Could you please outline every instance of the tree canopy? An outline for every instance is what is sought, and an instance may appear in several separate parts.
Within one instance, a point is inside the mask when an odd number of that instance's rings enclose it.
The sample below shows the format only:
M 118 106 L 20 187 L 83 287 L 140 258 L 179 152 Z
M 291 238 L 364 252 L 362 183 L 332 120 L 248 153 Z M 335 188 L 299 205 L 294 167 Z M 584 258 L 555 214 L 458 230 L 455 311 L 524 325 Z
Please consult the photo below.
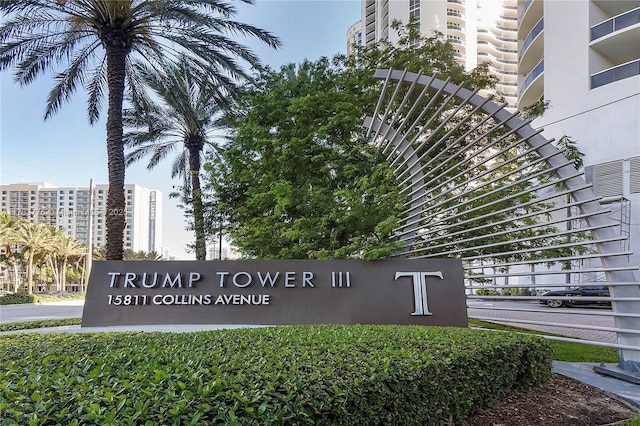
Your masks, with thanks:
M 232 242 L 247 256 L 266 258 L 379 258 L 394 255 L 412 256 L 447 255 L 497 257 L 522 250 L 520 257 L 544 255 L 532 253 L 554 243 L 554 226 L 544 226 L 547 204 L 536 202 L 536 187 L 549 177 L 542 162 L 504 126 L 452 97 L 444 101 L 431 102 L 437 94 L 432 92 L 420 97 L 404 84 L 396 97 L 382 91 L 402 127 L 403 135 L 412 142 L 424 172 L 423 204 L 420 214 L 408 207 L 410 190 L 405 186 L 408 168 L 390 167 L 397 159 L 384 150 L 385 140 L 368 141 L 362 125 L 365 117 L 374 114 L 382 84 L 374 79 L 374 70 L 391 68 L 433 75 L 471 90 L 492 89 L 496 81 L 485 63 L 467 73 L 456 60 L 454 46 L 436 33 L 427 37 L 419 36 L 414 22 L 404 27 L 394 22 L 394 29 L 402 35 L 397 46 L 382 42 L 372 47 L 359 48 L 349 57 L 338 56 L 262 72 L 254 89 L 241 99 L 230 123 L 231 141 L 207 167 L 216 214 L 226 216 Z M 403 228 L 409 220 L 420 224 L 420 233 L 408 239 Z M 481 237 L 487 233 L 493 234 L 491 244 Z M 401 102 L 406 93 L 411 102 Z
M 220 98 L 218 86 L 207 80 L 199 79 L 197 73 L 186 60 L 162 70 L 139 66 L 140 77 L 151 91 L 147 96 L 139 97 L 132 108 L 124 111 L 124 122 L 127 129 L 124 139 L 129 150 L 126 156 L 126 163 L 130 164 L 145 157 L 149 157 L 147 168 L 152 169 L 169 154 L 178 151 L 171 168 L 171 177 L 179 177 L 183 179 L 183 183 L 181 196 L 184 202 L 192 206 L 191 212 L 193 227 L 195 231 L 195 251 L 197 260 L 206 260 L 206 238 L 200 179 L 202 159 L 206 150 L 214 150 L 224 124 L 225 107 L 226 101 Z
M 483 67 L 468 74 L 455 60 L 453 47 L 438 34 L 421 38 L 419 43 L 410 42 L 417 36 L 413 26 L 394 25 L 404 35 L 398 47 L 385 44 L 359 50 L 350 57 L 339 56 L 283 66 L 279 71 L 268 69 L 260 73 L 256 87 L 240 100 L 230 122 L 232 140 L 208 166 L 210 187 L 215 193 L 213 205 L 228 221 L 227 231 L 235 245 L 248 256 L 264 258 L 387 258 L 400 246 L 394 232 L 400 224 L 405 201 L 383 153 L 366 139 L 366 132 L 362 125 L 365 117 L 373 112 L 379 95 L 380 84 L 372 78 L 375 68 L 417 68 L 426 73 L 446 73 L 454 80 L 472 87 L 490 87 L 494 81 Z
M 232 140 L 209 166 L 209 184 L 215 191 L 218 210 L 228 219 L 227 231 L 236 246 L 248 256 L 264 258 L 340 258 L 353 257 L 376 258 L 390 255 L 396 247 L 390 233 L 396 225 L 402 205 L 392 174 L 379 152 L 365 140 L 361 123 L 368 106 L 361 103 L 366 97 L 346 70 L 343 59 L 323 59 L 285 66 L 279 71 L 267 70 L 260 75 L 256 88 L 240 100 L 229 126 L 233 131 Z

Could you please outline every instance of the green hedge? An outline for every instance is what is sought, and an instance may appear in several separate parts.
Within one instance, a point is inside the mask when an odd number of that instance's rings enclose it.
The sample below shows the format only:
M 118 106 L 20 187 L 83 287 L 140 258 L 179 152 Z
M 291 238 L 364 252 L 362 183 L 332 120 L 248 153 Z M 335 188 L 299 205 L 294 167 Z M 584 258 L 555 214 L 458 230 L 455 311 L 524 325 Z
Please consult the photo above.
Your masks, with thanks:
M 26 304 L 35 303 L 36 298 L 32 293 L 31 295 L 26 292 L 16 292 L 18 293 L 7 294 L 0 297 L 0 305 L 22 304 Z
M 459 422 L 473 412 L 498 400 L 506 389 L 536 385 L 551 378 L 552 353 L 548 343 L 539 337 L 469 329 L 409 326 L 292 326 L 220 330 L 194 333 L 165 333 L 17 334 L 0 336 L 0 417 L 5 419 L 2 424 L 43 424 L 186 425 L 390 425 L 440 425 L 449 421 Z
M 77 325 L 81 325 L 82 319 L 78 317 L 73 318 L 69 318 L 46 320 L 41 320 L 18 322 L 9 322 L 0 324 L 0 332 L 11 331 L 24 330 L 42 328 L 66 326 Z
M 34 293 L 30 295 L 24 291 L 20 291 L 16 293 L 12 293 L 0 296 L 0 305 L 23 304 L 29 304 L 36 303 L 78 300 L 85 300 L 85 293 L 68 293 L 64 292 L 46 293 Z

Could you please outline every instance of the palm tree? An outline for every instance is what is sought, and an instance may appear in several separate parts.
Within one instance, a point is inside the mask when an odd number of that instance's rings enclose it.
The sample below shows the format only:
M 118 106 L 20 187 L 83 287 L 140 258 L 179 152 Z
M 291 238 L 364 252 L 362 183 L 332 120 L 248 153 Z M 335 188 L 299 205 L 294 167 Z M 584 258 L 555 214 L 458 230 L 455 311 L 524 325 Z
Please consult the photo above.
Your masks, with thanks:
M 56 291 L 61 289 L 60 285 L 61 281 L 59 264 L 57 250 L 55 250 L 56 246 L 60 240 L 65 237 L 63 228 L 55 228 L 51 226 L 41 225 L 46 227 L 50 235 L 50 240 L 44 257 L 49 264 L 53 275 L 54 280 L 56 284 Z
M 171 178 L 180 177 L 184 180 L 182 188 L 184 198 L 192 204 L 194 222 L 196 260 L 206 260 L 206 241 L 202 195 L 200 181 L 200 171 L 206 146 L 215 151 L 216 145 L 214 140 L 221 137 L 217 131 L 225 127 L 224 101 L 218 96 L 218 88 L 210 82 L 199 80 L 186 61 L 161 71 L 142 67 L 139 73 L 141 79 L 153 92 L 154 96 L 149 98 L 143 103 L 138 103 L 140 108 L 127 110 L 124 114 L 125 126 L 133 129 L 124 135 L 125 144 L 132 149 L 126 156 L 127 165 L 146 157 L 150 157 L 146 168 L 152 169 L 172 151 L 179 151 L 171 167 Z
M 52 251 L 57 256 L 59 270 L 58 274 L 59 278 L 59 290 L 65 291 L 66 287 L 66 270 L 69 259 L 86 255 L 87 253 L 87 246 L 68 236 L 63 235 L 58 238 L 55 238 L 51 247 Z
M 88 93 L 88 117 L 91 124 L 98 122 L 101 106 L 107 93 L 106 143 L 108 156 L 109 190 L 107 201 L 107 259 L 122 260 L 125 201 L 124 192 L 125 174 L 122 113 L 126 83 L 134 101 L 141 90 L 133 64 L 137 61 L 143 61 L 160 68 L 187 52 L 195 68 L 224 89 L 230 91 L 234 89 L 234 78 L 250 79 L 236 60 L 245 61 L 253 66 L 259 66 L 259 60 L 250 49 L 230 39 L 227 35 L 241 35 L 255 37 L 273 47 L 279 47 L 279 40 L 267 32 L 246 24 L 231 21 L 237 10 L 224 0 L 1 0 L 0 11 L 4 19 L 0 27 L 0 71 L 15 67 L 15 80 L 23 85 L 31 84 L 37 76 L 50 71 L 56 72 L 54 88 L 49 93 L 44 118 L 51 118 L 82 84 Z M 62 71 L 57 71 L 56 66 L 62 66 Z M 251 4 L 253 0 L 240 0 Z
M 50 230 L 46 227 L 38 224 L 23 222 L 17 229 L 15 234 L 17 243 L 21 246 L 23 253 L 27 260 L 27 288 L 28 294 L 33 294 L 33 278 L 34 260 L 37 255 L 49 249 L 52 239 Z
M 137 261 L 143 261 L 147 260 L 154 261 L 160 261 L 163 256 L 155 251 L 146 252 L 142 250 L 136 252 L 131 249 L 125 249 L 124 254 L 124 260 Z
M 0 215 L 0 248 L 4 251 L 3 256 L 5 261 L 13 267 L 14 287 L 14 292 L 18 292 L 19 282 L 18 263 L 16 258 L 16 254 L 14 251 L 14 247 L 17 242 L 16 230 L 22 221 L 20 218 L 13 217 L 6 213 L 2 212 Z

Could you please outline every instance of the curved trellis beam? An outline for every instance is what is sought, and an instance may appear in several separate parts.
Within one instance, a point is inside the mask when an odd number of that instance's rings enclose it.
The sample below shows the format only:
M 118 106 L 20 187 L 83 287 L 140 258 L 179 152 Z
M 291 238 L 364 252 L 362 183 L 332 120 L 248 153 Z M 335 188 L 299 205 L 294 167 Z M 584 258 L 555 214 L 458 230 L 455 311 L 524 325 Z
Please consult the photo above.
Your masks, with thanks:
M 387 153 L 389 162 L 395 169 L 402 190 L 408 197 L 405 221 L 398 234 L 407 247 L 400 255 L 414 257 L 457 256 L 465 261 L 470 291 L 485 287 L 472 284 L 477 281 L 516 278 L 525 276 L 571 274 L 604 274 L 610 290 L 618 344 L 612 346 L 620 349 L 620 367 L 625 373 L 640 377 L 640 285 L 636 265 L 630 265 L 629 253 L 621 250 L 621 239 L 590 186 L 563 152 L 517 115 L 474 91 L 438 78 L 399 70 L 377 70 L 374 77 L 385 82 L 373 117 L 366 118 L 367 135 Z M 514 226 L 522 233 L 539 226 L 552 227 L 559 223 L 580 220 L 587 224 L 576 230 L 568 225 L 565 232 L 549 232 L 543 237 L 557 241 L 544 247 L 537 246 L 540 235 L 504 241 L 509 230 L 494 230 L 509 221 L 491 218 L 511 214 L 517 209 L 521 211 Z M 545 182 L 540 172 L 524 176 L 535 182 L 520 193 L 518 172 L 545 163 L 547 173 L 555 176 L 557 191 L 551 191 L 553 183 Z M 515 160 L 501 160 L 505 153 L 522 146 L 515 158 L 523 164 L 495 179 L 486 178 Z M 527 190 L 540 195 L 536 200 L 499 209 L 499 205 L 510 197 L 515 200 Z M 527 258 L 529 254 L 543 250 L 554 252 L 569 248 L 578 252 L 538 260 Z M 579 209 L 579 213 L 563 219 L 545 219 L 540 226 L 533 219 L 556 214 L 572 207 Z M 548 206 L 529 212 L 527 205 L 549 202 L 563 196 L 567 202 L 560 206 Z M 570 264 L 570 269 L 552 269 L 534 272 L 534 265 L 545 263 Z M 450 242 L 474 244 L 470 249 L 446 249 Z M 577 242 L 581 233 L 589 233 L 592 238 Z M 602 267 L 588 267 L 593 259 L 601 261 Z M 483 234 L 466 238 L 465 230 Z M 516 250 L 507 247 L 515 242 L 523 246 Z M 596 284 L 586 279 L 581 285 Z M 488 287 L 505 288 L 510 286 L 493 285 Z M 511 137 L 511 145 L 503 145 Z

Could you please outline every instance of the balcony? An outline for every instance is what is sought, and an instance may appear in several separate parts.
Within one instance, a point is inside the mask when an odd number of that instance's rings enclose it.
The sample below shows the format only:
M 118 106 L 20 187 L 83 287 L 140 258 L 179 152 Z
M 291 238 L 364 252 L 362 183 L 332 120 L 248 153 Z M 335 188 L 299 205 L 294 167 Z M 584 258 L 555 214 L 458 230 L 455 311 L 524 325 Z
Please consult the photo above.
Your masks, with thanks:
M 525 39 L 522 46 L 521 51 L 525 52 L 527 49 L 542 31 L 543 31 L 544 27 L 544 21 L 542 18 L 534 27 Z
M 596 25 L 591 28 L 591 42 L 597 39 L 612 33 L 637 24 L 640 24 L 640 8 L 638 8 L 622 14 Z
M 638 6 L 638 0 L 591 0 L 594 5 L 610 16 L 614 16 L 625 13 L 630 10 L 630 8 Z
M 541 19 L 527 36 L 523 42 L 523 45 L 519 59 L 518 67 L 521 74 L 526 74 L 530 71 L 543 59 L 544 49 L 544 21 Z
M 531 0 L 526 3 L 524 8 L 520 11 L 518 30 L 518 38 L 521 39 L 525 38 L 525 35 L 530 33 L 535 25 L 543 18 L 543 0 Z
M 452 11 L 447 11 L 447 22 L 450 26 L 451 24 L 461 26 L 459 25 L 464 25 L 466 24 L 465 20 L 465 16 L 461 13 Z
M 609 66 L 621 64 L 633 61 L 640 58 L 640 7 L 633 10 L 616 16 L 591 28 L 591 34 L 592 40 L 589 46 L 594 51 L 610 62 Z M 600 70 L 591 69 L 592 72 Z
M 521 109 L 530 105 L 531 105 L 537 101 L 543 96 L 544 90 L 544 81 L 543 77 L 544 67 L 544 61 L 540 61 L 528 75 L 524 80 L 521 87 L 518 107 Z
M 591 76 L 591 89 L 593 89 L 618 81 L 628 78 L 640 75 L 640 60 L 636 60 L 598 73 Z

